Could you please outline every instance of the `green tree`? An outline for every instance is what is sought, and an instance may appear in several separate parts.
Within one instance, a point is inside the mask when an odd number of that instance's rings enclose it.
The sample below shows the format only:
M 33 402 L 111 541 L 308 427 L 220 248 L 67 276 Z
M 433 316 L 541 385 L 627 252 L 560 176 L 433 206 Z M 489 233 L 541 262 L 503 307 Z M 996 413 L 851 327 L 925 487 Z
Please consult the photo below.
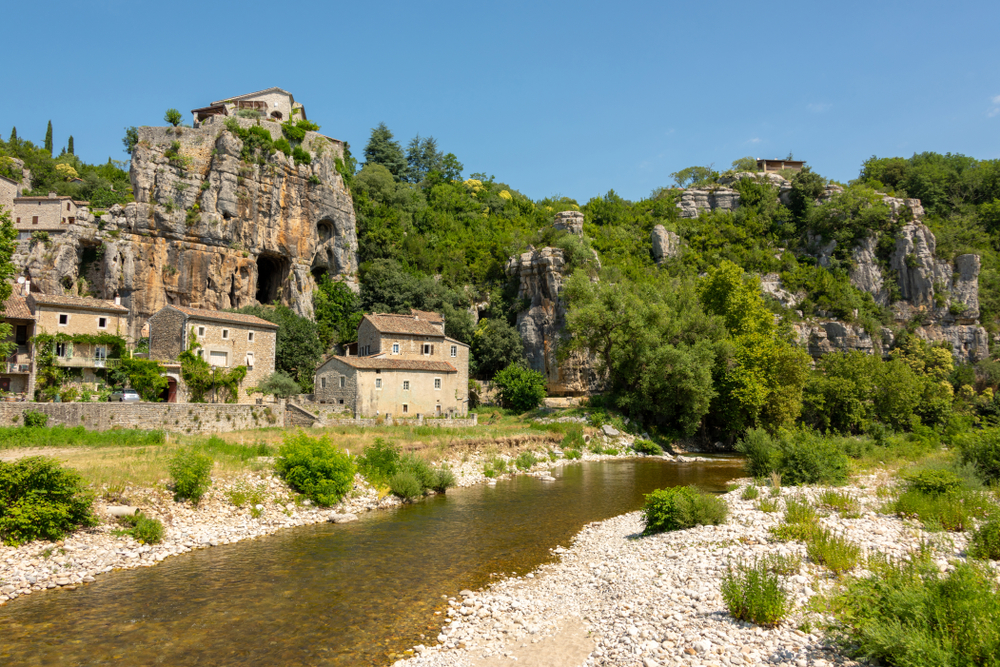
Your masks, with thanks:
M 329 350 L 331 346 L 356 340 L 357 328 L 363 316 L 360 307 L 360 298 L 342 281 L 334 281 L 324 274 L 319 280 L 317 288 L 313 293 L 314 314 L 317 327 L 317 331 L 323 350 Z
M 71 134 L 68 139 L 67 149 L 66 152 L 71 155 L 75 155 L 74 139 Z
M 12 223 L 9 211 L 0 206 L 0 309 L 4 308 L 5 303 L 12 293 L 11 281 L 17 270 L 12 260 L 13 255 L 16 248 L 17 231 Z M 12 325 L 0 321 L 0 359 L 6 359 L 15 349 L 15 343 L 6 341 L 11 337 Z
M 684 188 L 702 186 L 708 185 L 715 182 L 719 174 L 713 170 L 711 165 L 707 166 L 692 166 L 670 174 L 679 188 Z
M 133 152 L 139 140 L 137 128 L 134 126 L 125 127 L 125 134 L 122 140 L 122 142 L 125 152 L 131 155 Z
M 379 164 L 387 168 L 395 180 L 404 180 L 407 175 L 408 169 L 407 161 L 402 148 L 384 122 L 373 129 L 369 140 L 364 150 L 366 164 Z
M 53 151 L 53 134 L 52 123 L 50 119 L 48 122 L 47 129 L 44 142 L 44 148 L 47 153 L 51 156 Z
M 258 387 L 252 388 L 251 393 L 257 393 L 270 394 L 280 398 L 287 398 L 293 395 L 300 393 L 300 388 L 298 384 L 292 377 L 281 371 L 275 371 L 270 375 L 264 379 Z
M 807 165 L 793 177 L 790 196 L 790 209 L 797 220 L 804 220 L 812 203 L 824 193 L 826 181 L 822 176 L 813 172 Z
M 13 144 L 13 143 L 17 142 L 18 138 L 17 133 L 16 126 L 13 126 L 12 129 L 8 142 Z
M 748 156 L 739 159 L 732 162 L 732 167 L 735 171 L 742 172 L 757 172 L 758 170 L 756 157 Z
M 173 108 L 169 108 L 165 113 L 163 120 L 176 128 L 181 123 L 182 119 L 182 115 L 179 110 Z
M 473 333 L 470 347 L 476 376 L 485 380 L 490 380 L 500 371 L 511 365 L 523 362 L 525 358 L 523 342 L 517 330 L 503 318 L 481 319 Z
M 294 379 L 307 394 L 312 390 L 315 369 L 323 353 L 323 348 L 318 335 L 316 323 L 297 314 L 285 305 L 269 306 L 256 305 L 242 308 L 233 312 L 256 316 L 278 325 L 275 354 L 275 369 L 283 371 Z
M 546 396 L 546 382 L 544 376 L 537 371 L 528 368 L 520 364 L 512 364 L 495 375 L 493 380 L 502 406 L 520 412 L 524 412 L 536 408 Z
M 162 375 L 163 367 L 155 360 L 132 357 L 125 357 L 120 360 L 118 367 L 109 372 L 113 375 L 116 384 L 123 386 L 127 385 L 136 390 L 145 401 L 158 401 L 168 384 L 167 378 Z

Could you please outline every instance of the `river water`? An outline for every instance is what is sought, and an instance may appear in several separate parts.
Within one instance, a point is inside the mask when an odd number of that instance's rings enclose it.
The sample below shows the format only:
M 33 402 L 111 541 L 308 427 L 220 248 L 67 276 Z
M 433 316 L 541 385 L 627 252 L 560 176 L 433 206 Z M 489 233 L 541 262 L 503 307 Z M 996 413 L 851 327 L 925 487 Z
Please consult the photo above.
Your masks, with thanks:
M 556 483 L 525 476 L 448 492 L 392 511 L 370 512 L 352 524 L 323 524 L 286 530 L 265 538 L 190 552 L 151 567 L 105 575 L 75 591 L 54 590 L 24 598 L 0 608 L 0 665 L 331 665 L 386 665 L 397 654 L 418 643 L 433 643 L 446 616 L 432 614 L 447 607 L 442 595 L 455 596 L 462 588 L 478 589 L 500 576 L 526 573 L 552 558 L 549 550 L 559 544 L 567 546 L 584 525 L 640 508 L 645 493 L 668 486 L 695 484 L 707 490 L 722 491 L 728 480 L 743 475 L 739 460 L 678 464 L 650 459 L 569 464 L 555 470 Z

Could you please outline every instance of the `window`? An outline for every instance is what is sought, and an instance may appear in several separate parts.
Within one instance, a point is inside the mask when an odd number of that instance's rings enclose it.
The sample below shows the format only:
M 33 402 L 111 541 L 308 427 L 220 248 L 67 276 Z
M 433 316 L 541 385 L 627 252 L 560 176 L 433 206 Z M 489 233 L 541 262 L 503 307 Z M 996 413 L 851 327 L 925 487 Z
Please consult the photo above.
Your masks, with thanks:
M 102 346 L 95 347 L 95 359 L 102 360 L 106 359 L 107 355 L 106 351 L 106 347 Z
M 325 389 L 326 387 L 326 377 L 322 377 L 321 380 L 321 388 Z
M 211 351 L 209 354 L 209 363 L 211 366 L 224 367 L 228 367 L 228 352 L 224 351 Z
M 70 204 L 68 201 L 66 205 L 66 210 L 69 211 L 70 209 Z
M 68 224 L 75 224 L 75 217 L 71 216 L 68 219 Z
M 249 351 L 246 355 L 246 365 L 249 370 L 253 370 L 254 364 L 254 353 Z
M 407 412 L 408 414 L 408 404 L 402 404 L 402 413 L 406 414 Z
M 66 343 L 56 343 L 55 348 L 55 353 L 57 357 L 65 357 L 66 355 L 67 347 Z
M 392 353 L 395 354 L 399 354 L 400 347 L 398 343 L 393 343 L 392 348 Z
M 338 400 L 338 404 L 344 405 L 344 399 L 340 399 Z
M 340 383 L 340 388 L 345 388 L 346 378 L 345 376 L 340 376 L 340 380 L 339 385 Z
M 229 336 L 229 330 L 227 329 L 222 329 L 222 336 L 221 336 L 223 340 L 228 340 Z
M 453 358 L 457 357 L 457 347 L 456 345 L 452 345 L 450 349 L 450 356 Z
M 423 354 L 426 355 L 430 355 L 431 353 L 432 346 L 429 344 L 424 344 L 423 347 Z
M 440 390 L 442 385 L 442 383 L 441 378 L 435 378 L 434 381 L 434 389 L 436 390 Z
M 254 332 L 249 330 L 248 335 L 248 340 L 249 344 L 254 342 Z
M 107 318 L 103 317 L 99 317 L 98 320 L 98 328 L 103 329 L 107 328 Z
M 196 353 L 199 358 L 203 358 L 203 349 L 200 348 L 196 350 Z
M 198 337 L 204 337 L 205 333 L 205 327 L 203 326 L 199 326 L 198 329 Z
M 39 220 L 38 216 L 32 216 L 32 223 L 33 225 L 37 225 Z
M 16 327 L 15 340 L 16 344 L 21 345 L 27 344 L 28 337 L 27 334 L 27 325 L 17 325 Z
M 381 389 L 382 387 L 382 379 L 380 378 L 376 378 L 375 381 L 375 388 L 377 389 Z
M 403 390 L 409 390 L 410 388 L 410 381 L 408 380 L 404 380 L 403 383 Z
M 59 314 L 59 325 L 67 325 L 68 323 L 68 314 Z

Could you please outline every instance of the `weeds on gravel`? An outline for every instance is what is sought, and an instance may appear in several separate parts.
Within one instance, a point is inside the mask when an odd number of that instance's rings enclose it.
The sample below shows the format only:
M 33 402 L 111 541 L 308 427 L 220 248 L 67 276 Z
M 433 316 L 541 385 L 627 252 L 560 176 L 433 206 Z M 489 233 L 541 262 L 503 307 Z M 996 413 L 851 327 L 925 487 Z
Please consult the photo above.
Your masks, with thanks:
M 140 514 L 135 515 L 119 517 L 119 523 L 127 527 L 121 530 L 121 534 L 126 534 L 131 536 L 136 540 L 145 544 L 156 544 L 161 543 L 165 532 L 163 524 L 157 519 Z
M 1000 560 L 1000 519 L 993 518 L 989 521 L 978 528 L 971 536 L 968 548 L 968 555 L 974 558 L 986 560 Z
M 518 470 L 527 471 L 539 461 L 533 452 L 527 450 L 522 452 L 516 457 L 515 464 Z
M 818 500 L 821 505 L 844 514 L 853 514 L 858 512 L 860 508 L 858 501 L 848 493 L 843 493 L 831 490 L 825 490 L 819 496 Z
M 264 502 L 265 498 L 265 490 L 263 486 L 254 486 L 245 481 L 241 480 L 226 491 L 224 495 L 228 502 L 238 508 L 242 508 L 248 504 L 253 507 Z
M 770 483 L 770 493 L 773 498 L 781 495 L 781 487 L 782 477 L 780 473 L 775 472 L 771 472 L 769 477 Z
M 506 474 L 507 470 L 507 461 L 498 455 L 495 455 L 488 457 L 484 464 L 484 475 L 489 478 L 495 478 Z M 567 458 L 571 458 L 567 453 Z
M 778 500 L 774 498 L 761 498 L 755 507 L 760 511 L 768 513 L 773 513 L 778 511 Z
M 764 626 L 772 627 L 778 625 L 791 609 L 787 593 L 781 586 L 777 574 L 770 570 L 766 561 L 757 560 L 750 564 L 737 563 L 735 567 L 730 564 L 723 576 L 721 584 L 721 592 L 729 613 L 735 618 Z
M 827 529 L 817 527 L 811 533 L 806 541 L 807 556 L 816 563 L 823 565 L 835 573 L 839 575 L 855 567 L 861 558 L 861 547 Z
M 740 497 L 744 500 L 756 500 L 759 496 L 759 489 L 755 485 L 751 484 L 746 487 L 743 491 Z
M 954 570 L 942 577 L 926 552 L 908 561 L 892 562 L 880 556 L 870 559 L 868 566 L 872 576 L 848 578 L 842 592 L 831 601 L 835 620 L 831 628 L 833 639 L 850 655 L 878 663 L 902 667 L 945 666 L 951 667 L 1000 666 L 1000 592 L 993 576 L 986 568 L 975 564 L 958 564 Z
M 784 517 L 784 523 L 771 529 L 771 533 L 779 540 L 800 540 L 807 541 L 818 528 L 818 517 L 814 508 L 805 501 L 789 498 L 786 502 L 786 509 Z
M 770 554 L 763 560 L 769 571 L 779 575 L 788 575 L 797 574 L 801 568 L 802 560 L 801 556 L 795 555 Z
M 644 534 L 649 534 L 690 528 L 697 525 L 717 525 L 725 522 L 728 511 L 726 503 L 720 498 L 690 486 L 688 487 L 675 487 L 656 490 L 645 496 L 646 500 L 642 510 L 645 527 Z

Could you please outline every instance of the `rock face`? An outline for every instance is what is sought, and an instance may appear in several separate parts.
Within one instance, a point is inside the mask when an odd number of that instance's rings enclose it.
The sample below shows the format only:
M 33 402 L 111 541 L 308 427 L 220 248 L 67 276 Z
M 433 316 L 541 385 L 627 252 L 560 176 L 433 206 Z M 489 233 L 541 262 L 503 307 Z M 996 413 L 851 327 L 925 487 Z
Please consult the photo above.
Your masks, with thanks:
M 529 302 L 528 309 L 517 314 L 517 327 L 523 341 L 529 366 L 547 377 L 549 394 L 559 396 L 584 394 L 599 390 L 600 383 L 590 359 L 580 353 L 574 353 L 561 364 L 557 358 L 558 348 L 564 336 L 566 306 L 561 297 L 565 259 L 561 249 L 547 247 L 537 250 L 529 246 L 527 252 L 511 257 L 506 266 L 507 275 L 518 282 L 518 298 Z
M 656 225 L 651 234 L 652 250 L 655 261 L 659 266 L 669 259 L 679 255 L 681 250 L 680 242 L 680 238 L 676 233 L 666 230 L 663 225 Z
M 682 192 L 681 199 L 677 206 L 680 210 L 680 217 L 684 219 L 697 218 L 701 211 L 725 210 L 735 210 L 739 205 L 740 196 L 737 191 L 724 187 L 713 189 L 686 189 Z
M 309 131 L 301 146 L 312 155 L 311 163 L 297 165 L 280 151 L 252 162 L 241 159 L 242 141 L 227 130 L 220 117 L 213 117 L 196 128 L 141 128 L 130 171 L 136 202 L 114 207 L 98 220 L 84 219 L 70 231 L 56 236 L 48 247 L 23 241 L 15 258 L 40 291 L 55 294 L 89 292 L 102 299 L 121 295 L 123 304 L 131 309 L 131 335 L 136 336 L 147 318 L 166 304 L 222 309 L 279 301 L 305 316 L 312 317 L 312 292 L 321 273 L 355 283 L 357 241 L 352 199 L 335 167 L 335 159 L 343 157 L 343 144 Z M 260 124 L 276 139 L 281 138 L 280 124 L 265 121 Z M 245 128 L 256 121 L 236 119 Z
M 892 330 L 884 327 L 881 332 L 881 340 L 874 339 L 859 325 L 832 320 L 830 321 L 813 321 L 792 325 L 798 343 L 804 347 L 812 357 L 817 358 L 832 352 L 860 351 L 869 354 L 885 354 L 889 349 L 893 340 Z
M 577 211 L 566 211 L 555 214 L 553 226 L 556 230 L 567 231 L 572 234 L 579 235 L 583 235 L 584 213 Z

